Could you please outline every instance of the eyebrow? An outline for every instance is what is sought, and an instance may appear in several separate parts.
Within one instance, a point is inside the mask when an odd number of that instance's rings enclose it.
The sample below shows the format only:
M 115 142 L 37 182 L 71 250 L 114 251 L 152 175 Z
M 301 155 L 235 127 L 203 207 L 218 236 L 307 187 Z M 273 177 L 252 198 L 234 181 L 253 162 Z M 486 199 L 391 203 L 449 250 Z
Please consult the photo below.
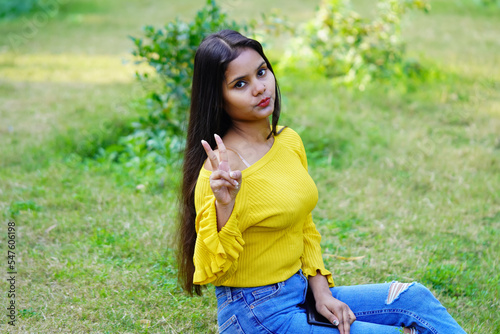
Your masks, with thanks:
M 249 75 L 247 73 L 246 75 L 240 76 L 236 78 L 227 84 L 228 86 L 234 82 L 239 80 L 243 79 Z M 266 62 L 264 61 L 255 69 L 257 70 L 261 68 L 265 63 L 266 65 Z

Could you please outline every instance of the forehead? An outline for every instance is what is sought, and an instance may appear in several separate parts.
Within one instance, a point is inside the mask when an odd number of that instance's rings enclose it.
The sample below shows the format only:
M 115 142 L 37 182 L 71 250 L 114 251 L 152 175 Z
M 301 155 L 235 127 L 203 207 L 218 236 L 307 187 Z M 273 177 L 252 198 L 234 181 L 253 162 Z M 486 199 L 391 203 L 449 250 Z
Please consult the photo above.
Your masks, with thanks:
M 239 56 L 229 63 L 225 74 L 227 79 L 230 80 L 236 77 L 245 76 L 250 74 L 257 70 L 264 60 L 259 53 L 252 49 L 246 48 L 241 52 Z

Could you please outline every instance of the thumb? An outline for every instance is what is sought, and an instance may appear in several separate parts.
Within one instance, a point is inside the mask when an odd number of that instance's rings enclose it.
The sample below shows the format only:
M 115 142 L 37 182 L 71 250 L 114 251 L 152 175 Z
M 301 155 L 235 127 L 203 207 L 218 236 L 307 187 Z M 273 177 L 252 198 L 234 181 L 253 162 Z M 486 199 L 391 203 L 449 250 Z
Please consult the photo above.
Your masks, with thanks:
M 334 315 L 329 320 L 334 326 L 338 326 L 339 324 L 339 322 L 338 318 Z
M 321 309 L 321 313 L 319 309 L 318 312 L 319 313 L 327 320 L 334 325 L 337 326 L 339 325 L 339 320 L 337 316 L 327 307 L 325 305 L 325 307 Z
M 241 184 L 242 175 L 241 171 L 237 170 L 235 171 L 231 171 L 229 174 L 230 177 L 235 180 L 239 181 Z

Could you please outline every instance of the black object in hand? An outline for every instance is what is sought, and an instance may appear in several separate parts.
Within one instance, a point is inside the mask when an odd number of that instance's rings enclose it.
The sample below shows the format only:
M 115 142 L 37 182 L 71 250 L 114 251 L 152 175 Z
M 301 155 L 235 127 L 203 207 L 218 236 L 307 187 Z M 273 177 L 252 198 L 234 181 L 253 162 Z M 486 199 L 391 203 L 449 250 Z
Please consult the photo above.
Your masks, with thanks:
M 336 328 L 337 326 L 334 325 L 330 322 L 323 316 L 317 312 L 316 308 L 316 304 L 313 293 L 310 287 L 308 287 L 306 297 L 306 301 L 304 305 L 306 310 L 308 324 L 317 325 Z

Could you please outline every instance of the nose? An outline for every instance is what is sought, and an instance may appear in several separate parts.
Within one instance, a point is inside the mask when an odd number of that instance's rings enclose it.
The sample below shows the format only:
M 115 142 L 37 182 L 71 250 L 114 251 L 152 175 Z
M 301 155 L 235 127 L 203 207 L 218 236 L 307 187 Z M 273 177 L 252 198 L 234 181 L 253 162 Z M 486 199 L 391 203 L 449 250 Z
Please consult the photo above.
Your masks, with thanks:
M 255 87 L 254 91 L 254 95 L 257 96 L 265 92 L 266 88 L 265 84 L 263 82 L 259 81 L 257 81 Z

